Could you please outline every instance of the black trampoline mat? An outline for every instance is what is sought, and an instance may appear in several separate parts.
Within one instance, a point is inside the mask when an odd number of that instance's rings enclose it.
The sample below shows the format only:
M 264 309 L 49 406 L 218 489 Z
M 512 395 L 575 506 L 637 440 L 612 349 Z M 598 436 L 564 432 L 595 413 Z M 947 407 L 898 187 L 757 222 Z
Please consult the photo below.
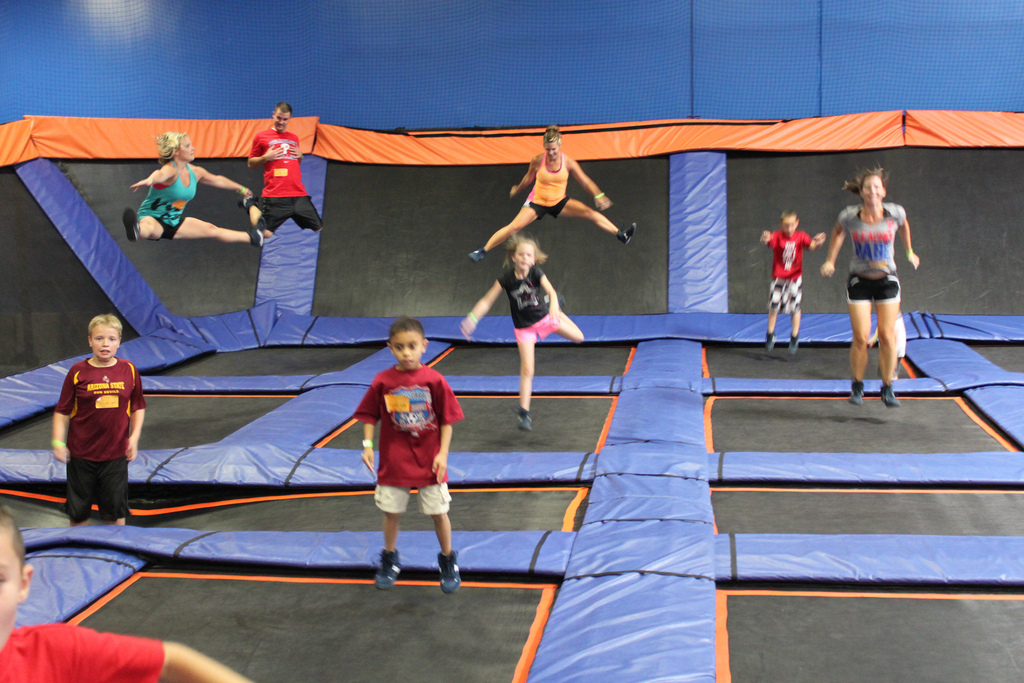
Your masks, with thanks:
M 900 397 L 902 407 L 888 410 L 877 396 L 868 396 L 861 407 L 852 405 L 844 398 L 715 398 L 710 412 L 713 435 L 713 452 L 746 451 L 764 452 L 915 453 L 978 452 L 1003 450 L 1004 446 L 969 417 L 953 398 L 928 398 Z
M 540 343 L 535 346 L 535 376 L 621 376 L 624 372 L 632 347 L 615 346 L 611 347 L 599 346 L 553 345 Z M 432 367 L 444 375 L 489 376 L 519 376 L 520 358 L 517 346 L 489 346 L 485 347 L 456 347 Z
M 801 346 L 796 354 L 791 356 L 788 352 L 788 337 L 779 337 L 773 351 L 769 352 L 762 347 L 714 346 L 705 347 L 705 355 L 709 376 L 715 378 L 797 379 L 848 379 L 850 375 L 849 346 L 837 347 L 811 347 Z M 878 353 L 876 348 L 870 348 L 865 379 L 878 379 Z M 906 370 L 901 367 L 901 377 L 908 377 Z M 897 381 L 896 390 L 900 389 Z
M 188 447 L 217 442 L 289 401 L 291 397 L 273 396 L 184 396 L 146 395 L 147 408 L 139 445 L 140 450 L 150 450 Z M 52 411 L 24 421 L 0 431 L 0 449 L 48 449 L 52 434 Z
M 202 531 L 307 531 L 311 532 L 376 531 L 382 529 L 382 514 L 374 503 L 373 492 L 318 493 L 281 498 L 265 496 L 248 498 L 241 495 L 225 499 L 226 504 L 194 506 L 187 498 L 189 492 L 183 486 L 181 507 L 193 508 L 175 512 L 170 505 L 161 505 L 159 509 L 144 510 L 137 495 L 145 496 L 144 487 L 130 487 L 130 507 L 133 512 L 127 523 L 134 526 L 187 528 Z M 576 501 L 577 494 L 586 488 L 551 487 L 527 489 L 451 489 L 452 501 L 449 517 L 453 530 L 492 531 L 548 530 L 561 532 L 566 514 L 571 515 L 570 530 L 577 529 L 585 507 Z M 0 501 L 10 506 L 20 526 L 39 528 L 67 526 L 67 519 L 60 508 L 61 502 L 0 493 Z M 414 495 L 400 524 L 403 530 L 434 531 L 432 519 L 420 512 Z
M 988 346 L 981 345 L 969 347 L 986 359 L 1008 372 L 1024 372 L 1024 345 L 1008 345 Z
M 889 534 L 979 536 L 1024 536 L 1024 493 L 999 491 L 901 490 L 785 489 L 773 488 L 769 490 L 713 488 L 711 493 L 717 531 L 722 534 L 745 533 L 786 534 Z
M 377 347 L 264 347 L 239 351 L 206 355 L 156 374 L 168 376 L 198 376 L 207 377 L 230 376 L 266 376 L 316 375 L 343 370 L 369 357 L 383 348 Z
M 454 681 L 511 682 L 544 595 L 543 586 L 490 586 L 466 582 L 456 594 L 444 595 L 434 580 L 423 586 L 402 582 L 388 592 L 376 590 L 371 581 L 297 582 L 293 580 L 242 580 L 145 574 L 81 624 L 90 628 L 185 643 L 261 683 L 305 681 L 374 682 L 385 680 L 450 683 Z
M 953 683 L 1020 680 L 1020 662 L 1024 660 L 1024 636 L 1019 625 L 1024 622 L 1024 594 L 977 595 L 900 592 L 847 593 L 831 592 L 809 595 L 805 592 L 758 595 L 740 590 L 717 591 L 720 599 L 727 594 L 728 660 L 733 683 L 864 683 L 868 682 Z M 719 630 L 724 615 L 719 609 Z M 718 647 L 725 646 L 720 637 Z
M 527 432 L 518 429 L 518 419 L 515 412 L 518 405 L 518 397 L 474 397 L 458 396 L 466 419 L 453 425 L 453 436 L 450 450 L 456 452 L 592 452 L 596 450 L 613 402 L 612 397 L 532 397 L 533 431 Z M 362 450 L 363 429 L 361 424 L 356 423 L 345 429 L 323 446 L 330 448 Z

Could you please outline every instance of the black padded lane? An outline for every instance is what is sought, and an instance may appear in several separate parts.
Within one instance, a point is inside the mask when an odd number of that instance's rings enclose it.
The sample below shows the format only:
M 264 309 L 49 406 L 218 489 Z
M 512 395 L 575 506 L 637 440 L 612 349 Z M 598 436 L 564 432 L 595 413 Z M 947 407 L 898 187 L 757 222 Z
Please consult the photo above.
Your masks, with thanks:
M 179 448 L 217 442 L 287 402 L 290 397 L 204 396 L 146 396 L 147 410 L 139 445 L 140 450 Z M 0 448 L 25 449 L 48 449 L 51 436 L 52 416 L 51 412 L 19 423 L 0 432 Z
M 186 643 L 260 683 L 318 681 L 375 682 L 383 679 L 446 683 L 454 681 L 511 681 L 543 594 L 538 588 L 463 587 L 454 595 L 444 595 L 437 586 L 398 585 L 390 591 L 379 591 L 370 583 L 307 583 L 144 576 L 82 624 L 91 628 Z
M 175 527 L 209 531 L 242 531 L 246 530 L 331 532 L 342 531 L 381 531 L 382 514 L 375 505 L 372 491 L 337 495 L 321 494 L 277 500 L 256 500 L 248 503 L 232 502 L 246 497 L 241 490 L 222 495 L 229 504 L 177 512 L 147 514 L 139 497 L 146 497 L 146 487 L 133 485 L 130 489 L 130 507 L 143 513 L 131 515 L 128 525 L 147 527 Z M 558 488 L 522 490 L 511 489 L 486 491 L 453 489 L 449 517 L 453 529 L 481 531 L 562 530 L 564 517 L 572 505 L 578 491 Z M 0 493 L 0 502 L 10 505 L 21 527 L 62 527 L 68 524 L 59 503 Z M 430 517 L 420 513 L 414 495 L 401 522 L 401 529 L 433 531 L 434 527 Z M 189 490 L 181 490 L 178 505 L 189 505 Z M 199 487 L 188 487 L 192 492 Z M 575 515 L 577 526 L 580 515 Z
M 719 398 L 715 400 L 711 410 L 714 451 L 896 453 L 978 452 L 1004 450 L 1003 446 L 968 417 L 953 399 L 940 399 L 903 397 L 901 409 L 887 409 L 877 397 L 868 397 L 862 406 L 853 406 L 844 398 Z
M 519 404 L 516 397 L 472 397 L 458 396 L 466 419 L 454 425 L 451 452 L 594 452 L 612 405 L 612 398 L 596 397 L 577 397 L 559 398 L 534 396 L 532 401 L 533 431 L 527 432 L 519 430 L 515 411 Z M 324 445 L 329 448 L 361 450 L 362 424 L 354 424 Z
M 320 374 L 343 370 L 379 351 L 382 347 L 262 347 L 262 348 L 207 355 L 186 362 L 158 374 L 172 376 L 251 376 L 274 375 L 282 376 Z
M 623 374 L 632 347 L 612 346 L 549 345 L 542 342 L 535 347 L 535 376 L 619 376 Z M 456 347 L 432 367 L 445 375 L 490 376 L 519 376 L 520 358 L 517 346 L 495 346 L 491 347 Z
M 941 599 L 901 592 L 872 592 L 878 597 L 845 597 L 838 593 L 826 596 L 786 595 L 745 595 L 730 591 L 727 599 L 729 664 L 733 683 L 831 683 L 902 682 L 953 683 L 1020 680 L 1020 662 L 1024 660 L 1024 641 L 1019 624 L 1024 623 L 1024 595 L 999 593 L 994 599 L 960 594 L 963 599 Z M 819 585 L 808 589 L 822 591 Z
M 473 263 L 467 255 L 514 218 L 522 206 L 526 193 L 510 199 L 507 192 L 527 171 L 528 158 L 521 165 L 444 167 L 328 164 L 324 212 L 325 226 L 320 238 L 313 315 L 367 317 L 407 315 L 424 316 L 464 316 L 500 275 L 503 256 L 495 249 L 483 262 Z M 630 245 L 624 245 L 586 220 L 565 217 L 536 221 L 525 229 L 551 257 L 542 268 L 564 300 L 567 315 L 667 313 L 668 302 L 668 158 L 648 158 L 581 163 L 584 170 L 615 203 L 605 215 L 620 228 L 637 221 L 638 230 Z M 569 196 L 594 205 L 574 180 L 569 182 Z M 490 313 L 508 317 L 508 301 L 503 295 Z
M 979 345 L 970 347 L 988 360 L 1008 372 L 1024 372 L 1024 346 L 1020 345 L 990 346 Z
M 709 374 L 713 378 L 834 379 L 846 379 L 850 378 L 849 346 L 837 347 L 813 347 L 801 346 L 796 354 L 792 356 L 788 353 L 788 338 L 779 338 L 772 352 L 766 351 L 763 346 L 752 347 L 746 346 L 704 347 Z M 866 379 L 879 379 L 877 349 L 869 349 L 869 359 L 865 375 Z M 906 377 L 907 373 L 901 369 L 901 376 Z
M 886 490 L 873 492 L 840 490 L 824 491 L 778 490 L 764 491 L 715 488 L 711 494 L 718 533 L 825 534 L 903 534 L 977 536 L 1024 536 L 1024 494 L 1007 492 L 988 492 L 912 491 Z

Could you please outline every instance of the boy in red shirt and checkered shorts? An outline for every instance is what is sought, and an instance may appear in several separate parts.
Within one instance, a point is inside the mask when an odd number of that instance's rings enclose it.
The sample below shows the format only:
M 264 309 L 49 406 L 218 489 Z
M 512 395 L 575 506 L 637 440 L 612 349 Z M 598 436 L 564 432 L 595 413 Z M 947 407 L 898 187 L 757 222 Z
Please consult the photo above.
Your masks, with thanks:
M 815 250 L 821 247 L 826 238 L 825 233 L 820 233 L 812 239 L 808 233 L 797 230 L 799 219 L 795 212 L 787 211 L 781 214 L 780 229 L 774 232 L 762 231 L 761 242 L 773 250 L 772 279 L 770 289 L 768 328 L 765 344 L 766 350 L 771 351 L 775 343 L 775 328 L 777 317 L 780 311 L 792 315 L 792 332 L 789 344 L 789 352 L 792 356 L 797 352 L 799 340 L 800 313 L 802 277 L 802 253 L 804 248 Z

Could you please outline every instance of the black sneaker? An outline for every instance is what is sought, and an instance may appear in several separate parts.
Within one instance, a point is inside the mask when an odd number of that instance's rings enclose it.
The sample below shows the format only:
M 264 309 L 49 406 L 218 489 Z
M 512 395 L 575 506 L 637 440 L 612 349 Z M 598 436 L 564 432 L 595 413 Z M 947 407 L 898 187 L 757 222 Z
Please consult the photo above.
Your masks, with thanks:
M 851 404 L 858 405 L 863 405 L 864 387 L 863 381 L 858 381 L 854 380 L 851 384 L 851 393 L 848 400 Z
M 883 384 L 881 392 L 881 397 L 883 402 L 887 408 L 896 408 L 901 406 L 900 402 L 895 396 L 893 388 L 891 384 L 887 385 Z
M 519 419 L 519 429 L 525 431 L 532 431 L 532 417 L 529 411 L 526 410 L 519 406 L 516 411 Z
M 478 262 L 482 260 L 486 255 L 486 250 L 482 247 L 472 252 L 470 252 L 469 256 L 474 262 Z
M 262 231 L 259 226 L 262 222 L 262 218 L 261 221 L 257 226 L 249 231 L 250 243 L 254 246 L 261 248 L 264 244 L 264 236 Z
M 450 594 L 456 592 L 459 588 L 461 584 L 461 578 L 458 566 L 456 562 L 457 558 L 457 552 L 453 549 L 450 555 L 445 555 L 442 553 L 438 553 L 438 561 L 440 572 L 440 586 L 442 591 L 446 594 Z
M 775 344 L 776 338 L 774 333 L 766 333 L 765 347 L 766 351 L 772 351 Z
M 140 239 L 140 230 L 136 211 L 131 208 L 126 208 L 122 215 L 122 219 L 126 232 L 128 240 L 133 242 Z
M 628 244 L 634 234 L 636 230 L 636 223 L 632 223 L 629 227 L 624 230 L 620 230 L 617 235 L 617 239 L 624 244 Z
M 393 551 L 381 550 L 380 564 L 376 572 L 375 577 L 374 584 L 377 589 L 386 590 L 391 588 L 397 579 L 401 571 L 401 566 L 399 560 L 398 550 Z
M 258 199 L 254 195 L 249 197 L 243 197 L 239 199 L 237 203 L 239 207 L 240 207 L 247 211 L 252 207 L 255 206 L 258 208 Z
M 799 344 L 799 336 L 792 336 L 789 342 L 788 349 L 790 355 L 795 355 L 797 352 Z

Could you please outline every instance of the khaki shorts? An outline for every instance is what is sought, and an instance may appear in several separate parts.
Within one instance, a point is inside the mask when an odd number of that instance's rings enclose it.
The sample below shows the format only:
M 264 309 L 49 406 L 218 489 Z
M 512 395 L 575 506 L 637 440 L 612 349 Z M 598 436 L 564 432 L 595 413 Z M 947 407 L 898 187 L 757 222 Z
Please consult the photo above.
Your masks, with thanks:
M 419 488 L 417 496 L 419 509 L 424 514 L 433 516 L 447 513 L 450 507 L 451 497 L 446 483 L 441 483 Z M 410 495 L 410 488 L 378 485 L 375 491 L 375 502 L 378 508 L 387 513 L 400 514 L 406 511 Z

